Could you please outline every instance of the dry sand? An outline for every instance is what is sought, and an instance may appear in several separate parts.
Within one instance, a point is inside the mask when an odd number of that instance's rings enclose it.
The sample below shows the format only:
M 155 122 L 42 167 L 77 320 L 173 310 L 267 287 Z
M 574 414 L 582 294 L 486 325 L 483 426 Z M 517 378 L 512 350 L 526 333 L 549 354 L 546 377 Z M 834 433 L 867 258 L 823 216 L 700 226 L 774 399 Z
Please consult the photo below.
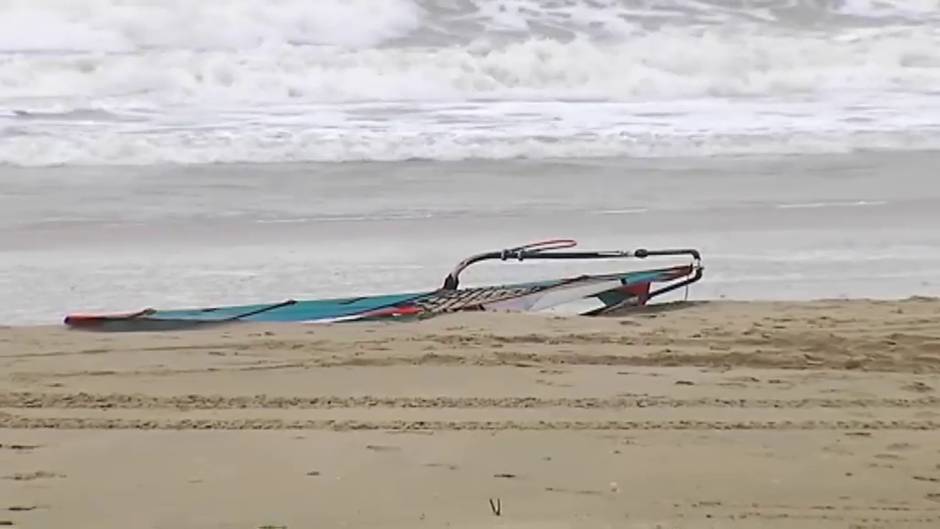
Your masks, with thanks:
M 901 301 L 822 301 L 807 303 L 709 303 L 671 306 L 613 318 L 562 318 L 527 315 L 463 314 L 409 323 L 320 326 L 243 326 L 160 334 L 96 334 L 49 328 L 0 328 L 0 525 L 28 528 L 218 528 L 433 527 L 478 528 L 711 527 L 940 528 L 940 300 L 912 299 Z

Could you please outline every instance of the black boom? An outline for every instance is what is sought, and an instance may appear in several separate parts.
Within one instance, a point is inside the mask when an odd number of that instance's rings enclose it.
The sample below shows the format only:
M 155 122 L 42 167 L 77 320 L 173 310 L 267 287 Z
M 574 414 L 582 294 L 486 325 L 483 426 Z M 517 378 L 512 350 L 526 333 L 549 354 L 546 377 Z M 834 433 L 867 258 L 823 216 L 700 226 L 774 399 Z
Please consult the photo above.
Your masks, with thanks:
M 558 251 L 576 246 L 578 242 L 568 239 L 561 239 L 538 242 L 507 249 L 476 254 L 461 261 L 445 278 L 442 290 L 456 290 L 459 285 L 459 276 L 462 271 L 473 264 L 486 260 L 519 261 L 538 259 L 543 260 L 588 259 L 619 259 L 632 258 L 643 259 L 650 257 L 688 255 L 693 259 L 692 265 L 693 275 L 682 282 L 666 286 L 654 293 L 657 294 L 664 293 L 698 281 L 702 276 L 701 255 L 697 249 L 675 249 L 653 250 L 642 249 L 632 250 L 592 251 Z

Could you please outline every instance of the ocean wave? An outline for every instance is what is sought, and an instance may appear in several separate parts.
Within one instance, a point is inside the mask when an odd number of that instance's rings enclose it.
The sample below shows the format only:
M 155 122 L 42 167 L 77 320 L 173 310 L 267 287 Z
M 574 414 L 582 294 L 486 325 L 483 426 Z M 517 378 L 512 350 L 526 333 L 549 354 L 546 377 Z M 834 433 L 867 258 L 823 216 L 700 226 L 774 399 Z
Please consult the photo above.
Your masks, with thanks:
M 920 0 L 796 0 L 731 4 L 716 0 L 449 0 L 367 0 L 231 0 L 225 3 L 167 0 L 62 2 L 58 0 L 7 0 L 0 7 L 0 163 L 15 164 L 329 160 L 493 157 L 642 155 L 675 152 L 696 154 L 859 148 L 931 144 L 929 120 L 940 115 L 940 5 Z M 616 123 L 585 101 L 649 105 L 632 114 L 618 111 Z M 349 110 L 355 104 L 388 106 L 383 109 Z M 552 109 L 528 109 L 531 102 L 552 103 Z M 426 106 L 448 104 L 446 112 L 427 111 Z M 808 100 L 811 112 L 797 107 Z
M 431 101 L 483 98 L 510 99 L 584 99 L 622 100 L 707 96 L 723 97 L 896 90 L 916 92 L 936 90 L 940 83 L 940 27 L 835 36 L 785 36 L 711 30 L 670 29 L 647 33 L 621 43 L 600 43 L 582 39 L 565 42 L 539 38 L 490 46 L 479 43 L 441 48 L 372 48 L 357 50 L 292 47 L 237 52 L 176 50 L 121 54 L 0 55 L 0 100 L 10 104 L 62 104 L 69 101 L 119 106 L 162 106 L 179 103 L 216 103 L 223 101 L 251 104 L 276 102 Z
M 76 3 L 57 0 L 6 0 L 0 8 L 0 51 L 53 51 L 124 52 L 157 49 L 221 49 L 238 50 L 275 45 L 331 45 L 363 48 L 388 43 L 431 45 L 461 43 L 483 35 L 558 38 L 589 35 L 604 38 L 632 37 L 639 31 L 670 26 L 757 24 L 765 28 L 845 27 L 896 22 L 929 26 L 940 19 L 940 7 L 935 0 L 791 0 L 729 3 L 723 0 L 596 0 L 585 2 L 578 0 L 320 0 L 313 2 L 306 0 L 231 0 L 224 2 L 193 2 L 186 0 L 85 0 Z
M 0 52 L 128 52 L 157 49 L 181 49 L 196 50 L 219 49 L 235 50 L 285 44 L 292 45 L 327 44 L 355 47 L 373 46 L 389 39 L 405 35 L 421 26 L 423 8 L 409 0 L 319 0 L 312 2 L 305 0 L 234 0 L 226 2 L 194 2 L 187 0 L 146 0 L 135 2 L 116 0 L 84 0 L 80 2 L 64 2 L 57 0 L 9 0 L 0 7 Z
M 940 134 L 902 131 L 843 134 L 803 133 L 768 135 L 632 135 L 617 133 L 584 133 L 568 136 L 536 135 L 474 134 L 463 131 L 452 133 L 357 134 L 287 133 L 281 131 L 251 134 L 185 130 L 157 135 L 93 134 L 34 138 L 26 136 L 5 139 L 0 150 L 0 165 L 31 167 L 70 165 L 126 165 L 311 162 L 399 161 L 420 160 L 455 161 L 472 159 L 487 160 L 630 157 L 639 158 L 770 155 L 840 153 L 883 150 L 900 151 L 940 150 Z

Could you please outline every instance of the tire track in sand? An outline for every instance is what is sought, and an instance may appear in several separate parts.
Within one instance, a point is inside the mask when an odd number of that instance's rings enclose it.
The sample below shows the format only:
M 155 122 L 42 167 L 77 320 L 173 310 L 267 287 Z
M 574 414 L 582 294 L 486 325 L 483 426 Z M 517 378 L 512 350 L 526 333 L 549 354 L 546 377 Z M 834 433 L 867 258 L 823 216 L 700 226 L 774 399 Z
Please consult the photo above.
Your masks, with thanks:
M 530 397 L 402 397 L 356 396 L 281 397 L 264 395 L 240 396 L 184 395 L 164 397 L 134 394 L 50 393 L 34 392 L 0 392 L 0 408 L 126 409 L 318 409 L 357 408 L 492 408 L 515 409 L 541 408 L 612 409 L 637 408 L 695 408 L 710 407 L 766 409 L 851 408 L 940 408 L 940 397 L 902 398 L 826 398 L 760 399 L 707 397 L 688 399 L 648 396 L 596 398 L 590 397 L 552 398 Z
M 25 429 L 182 430 L 322 430 L 339 431 L 362 430 L 407 431 L 453 431 L 484 430 L 489 431 L 512 430 L 516 431 L 575 430 L 704 430 L 717 431 L 768 430 L 778 431 L 795 430 L 859 431 L 898 430 L 928 431 L 940 429 L 939 421 L 885 420 L 725 421 L 705 421 L 689 420 L 667 421 L 405 421 L 397 420 L 375 421 L 331 420 L 235 419 L 138 419 L 24 417 L 0 412 L 0 428 Z

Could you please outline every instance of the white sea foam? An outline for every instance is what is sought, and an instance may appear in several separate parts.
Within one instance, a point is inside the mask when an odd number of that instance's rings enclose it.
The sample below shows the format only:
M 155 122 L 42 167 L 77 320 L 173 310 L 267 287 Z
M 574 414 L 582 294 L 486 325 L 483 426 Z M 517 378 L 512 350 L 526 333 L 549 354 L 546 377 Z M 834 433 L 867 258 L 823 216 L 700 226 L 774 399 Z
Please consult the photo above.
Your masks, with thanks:
M 155 108 L 169 104 L 228 102 L 253 105 L 288 102 L 408 101 L 457 101 L 475 98 L 516 99 L 585 99 L 624 100 L 708 96 L 719 97 L 808 94 L 827 96 L 845 93 L 900 91 L 919 93 L 940 90 L 940 29 L 922 28 L 902 33 L 885 30 L 843 33 L 842 38 L 826 35 L 783 36 L 720 30 L 671 29 L 641 34 L 619 43 L 606 43 L 580 38 L 568 41 L 534 38 L 491 46 L 478 43 L 442 48 L 385 48 L 345 49 L 283 45 L 236 50 L 159 49 L 132 53 L 0 54 L 0 99 L 8 105 L 29 105 L 94 103 L 105 107 L 142 106 Z
M 926 1 L 791 2 L 743 8 L 716 1 L 546 0 L 451 2 L 344 0 L 233 0 L 223 3 L 176 0 L 63 2 L 56 0 L 10 0 L 0 5 L 0 163 L 21 165 L 313 160 L 334 161 L 365 159 L 686 155 L 936 147 L 940 119 L 940 5 Z M 611 101 L 627 104 L 608 116 Z
M 834 8 L 839 12 L 869 18 L 904 18 L 916 21 L 921 21 L 925 19 L 933 20 L 937 19 L 939 6 L 936 0 L 845 0 L 835 3 Z
M 166 48 L 192 50 L 219 49 L 239 50 L 274 45 L 328 44 L 354 47 L 374 45 L 417 29 L 422 19 L 423 8 L 408 0 L 318 0 L 314 2 L 303 0 L 236 0 L 224 2 L 177 0 L 146 0 L 135 2 L 116 0 L 85 0 L 78 2 L 55 0 L 6 0 L 0 8 L 0 51 L 126 52 Z
M 887 201 L 867 201 L 863 200 L 861 201 L 819 202 L 807 202 L 780 204 L 775 206 L 780 209 L 808 209 L 829 208 L 852 207 L 867 207 L 888 205 Z

